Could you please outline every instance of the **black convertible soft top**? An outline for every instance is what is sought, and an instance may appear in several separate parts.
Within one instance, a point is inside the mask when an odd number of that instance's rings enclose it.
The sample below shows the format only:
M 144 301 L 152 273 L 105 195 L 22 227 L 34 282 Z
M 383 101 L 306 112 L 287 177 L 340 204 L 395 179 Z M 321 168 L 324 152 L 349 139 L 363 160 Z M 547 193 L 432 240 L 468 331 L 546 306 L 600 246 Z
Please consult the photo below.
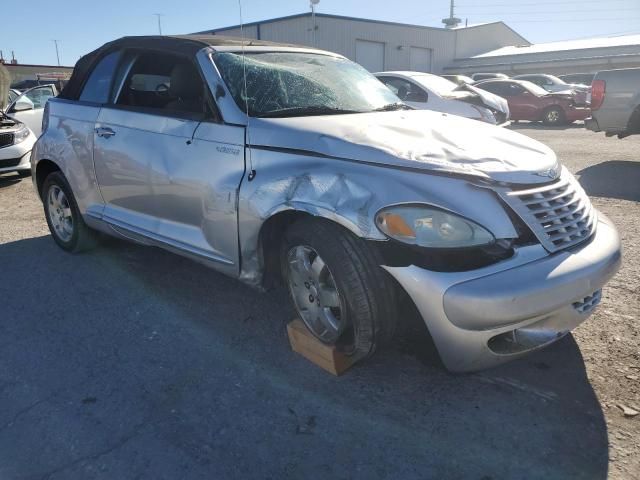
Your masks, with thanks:
M 299 46 L 258 40 L 216 35 L 186 35 L 182 36 L 126 36 L 108 43 L 80 58 L 76 64 L 71 78 L 58 97 L 75 101 L 79 97 L 87 76 L 89 75 L 97 61 L 110 52 L 118 49 L 129 48 L 154 49 L 192 57 L 200 50 L 208 46 L 261 46 L 284 47 L 301 47 Z

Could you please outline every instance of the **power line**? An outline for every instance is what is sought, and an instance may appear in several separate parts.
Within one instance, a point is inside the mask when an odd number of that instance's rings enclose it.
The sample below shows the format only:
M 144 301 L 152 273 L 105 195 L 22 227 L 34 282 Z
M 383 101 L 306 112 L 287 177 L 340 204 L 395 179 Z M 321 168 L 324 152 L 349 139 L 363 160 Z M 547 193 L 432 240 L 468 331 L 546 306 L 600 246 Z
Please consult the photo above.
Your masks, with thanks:
M 555 2 L 546 2 L 524 3 L 520 3 L 516 4 L 512 3 L 484 4 L 480 4 L 476 3 L 472 4 L 457 4 L 457 7 L 466 8 L 481 8 L 483 9 L 487 7 L 513 7 L 518 8 L 524 6 L 536 6 L 553 5 L 551 6 L 560 5 L 570 5 L 581 6 L 587 3 L 592 3 L 603 4 L 602 0 L 579 0 L 574 2 L 567 1 Z M 608 0 L 609 2 L 622 1 L 627 1 L 625 0 Z
M 548 14 L 553 15 L 567 13 L 573 15 L 577 15 L 587 13 L 587 14 L 601 12 L 605 12 L 616 13 L 624 11 L 631 11 L 640 13 L 640 8 L 632 8 L 628 9 L 625 8 L 621 9 L 617 9 L 613 12 L 609 9 L 601 9 L 585 10 L 578 12 L 571 10 L 543 11 L 517 12 L 504 12 L 500 11 L 483 14 L 478 14 L 476 15 L 484 16 L 491 15 L 493 16 L 498 15 L 502 16 L 517 15 L 523 15 Z
M 526 23 L 539 23 L 543 22 L 547 23 L 551 22 L 555 23 L 578 22 L 585 22 L 607 21 L 630 20 L 640 20 L 640 17 L 626 17 L 606 18 L 598 17 L 600 18 L 582 19 L 546 19 L 524 20 L 507 20 L 509 24 Z

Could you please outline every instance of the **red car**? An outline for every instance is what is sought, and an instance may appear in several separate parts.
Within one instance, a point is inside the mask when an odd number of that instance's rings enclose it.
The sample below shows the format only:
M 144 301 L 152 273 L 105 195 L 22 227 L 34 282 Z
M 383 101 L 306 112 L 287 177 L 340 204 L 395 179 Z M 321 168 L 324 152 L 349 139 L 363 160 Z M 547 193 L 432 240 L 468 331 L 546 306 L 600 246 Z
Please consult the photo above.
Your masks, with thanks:
M 575 98 L 571 94 L 563 93 L 551 93 L 536 85 L 527 81 L 508 79 L 510 80 L 490 80 L 475 84 L 474 86 L 498 95 L 506 99 L 509 106 L 511 120 L 541 121 L 547 125 L 561 125 L 584 119 L 590 116 L 591 112 L 589 108 L 577 106 Z

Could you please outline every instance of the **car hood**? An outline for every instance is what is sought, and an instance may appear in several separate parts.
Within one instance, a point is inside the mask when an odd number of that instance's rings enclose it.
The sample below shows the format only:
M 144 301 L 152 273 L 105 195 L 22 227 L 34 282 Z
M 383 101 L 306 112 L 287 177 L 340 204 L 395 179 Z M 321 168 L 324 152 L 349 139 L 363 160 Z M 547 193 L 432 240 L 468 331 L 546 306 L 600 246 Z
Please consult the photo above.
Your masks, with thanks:
M 395 167 L 417 169 L 454 174 L 470 175 L 494 181 L 513 183 L 538 183 L 547 181 L 559 168 L 556 156 L 551 149 L 533 139 L 507 129 L 460 117 L 426 110 L 378 112 L 359 114 L 285 118 L 251 118 L 247 141 L 252 147 L 291 150 L 331 157 Z
M 508 102 L 503 98 L 490 92 L 482 90 L 471 85 L 465 84 L 456 88 L 456 89 L 446 96 L 446 98 L 451 98 L 463 101 L 472 98 L 479 98 L 483 105 L 493 110 L 501 112 L 508 116 L 509 116 L 509 111 Z M 469 103 L 476 103 L 472 101 Z

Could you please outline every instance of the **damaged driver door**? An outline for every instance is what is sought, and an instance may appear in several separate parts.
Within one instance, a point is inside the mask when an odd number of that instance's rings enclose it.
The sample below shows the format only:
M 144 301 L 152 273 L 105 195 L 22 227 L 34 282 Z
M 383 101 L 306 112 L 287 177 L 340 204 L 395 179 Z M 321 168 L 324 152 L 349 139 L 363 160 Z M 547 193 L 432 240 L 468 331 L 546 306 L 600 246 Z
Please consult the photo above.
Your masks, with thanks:
M 113 103 L 102 107 L 96 124 L 94 155 L 96 174 L 105 203 L 103 219 L 126 236 L 137 236 L 205 262 L 217 269 L 232 275 L 238 275 L 238 252 L 236 198 L 239 185 L 244 172 L 244 127 L 223 125 L 219 116 L 212 108 L 212 100 L 195 62 L 187 57 L 153 51 L 137 51 L 124 54 L 122 83 Z

